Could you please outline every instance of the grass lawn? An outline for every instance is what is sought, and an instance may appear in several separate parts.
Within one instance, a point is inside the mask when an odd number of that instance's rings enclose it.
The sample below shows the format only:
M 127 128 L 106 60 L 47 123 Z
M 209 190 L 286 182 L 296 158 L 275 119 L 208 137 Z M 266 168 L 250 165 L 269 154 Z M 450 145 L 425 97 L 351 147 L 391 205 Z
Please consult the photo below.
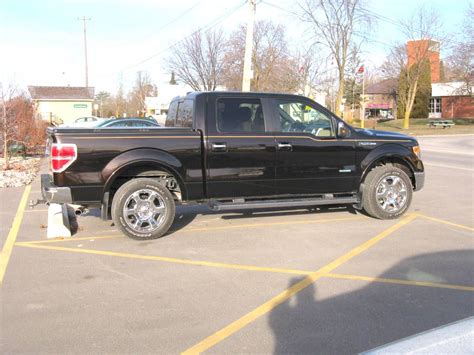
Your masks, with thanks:
M 406 130 L 402 128 L 403 126 L 403 120 L 398 120 L 394 120 L 382 122 L 378 122 L 374 120 L 365 120 L 365 128 L 405 133 L 409 135 L 439 135 L 462 134 L 474 134 L 474 120 L 468 119 L 454 119 L 455 126 L 448 128 L 431 128 L 427 126 L 429 119 L 410 119 L 410 128 Z M 351 125 L 355 127 L 360 127 L 360 122 L 353 122 Z

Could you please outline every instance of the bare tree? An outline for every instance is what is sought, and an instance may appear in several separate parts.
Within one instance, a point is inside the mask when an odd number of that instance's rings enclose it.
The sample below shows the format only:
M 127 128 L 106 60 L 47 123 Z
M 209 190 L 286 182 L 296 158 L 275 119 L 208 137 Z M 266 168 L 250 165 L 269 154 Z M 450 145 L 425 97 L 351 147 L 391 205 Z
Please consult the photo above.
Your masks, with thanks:
M 338 87 L 335 105 L 336 114 L 340 115 L 340 107 L 344 93 L 344 89 L 346 65 L 350 54 L 350 47 L 354 42 L 354 34 L 358 31 L 362 31 L 363 26 L 368 25 L 371 20 L 370 15 L 363 8 L 360 0 L 306 0 L 303 2 L 299 3 L 302 13 L 301 19 L 310 24 L 314 32 L 315 42 L 327 48 L 331 57 L 334 59 L 337 69 L 337 74 Z
M 448 58 L 447 63 L 450 70 L 450 76 L 455 80 L 459 80 L 463 82 L 462 87 L 458 88 L 456 94 L 473 96 L 474 74 L 474 26 L 472 20 L 474 17 L 474 5 L 470 3 L 466 12 L 461 32 L 451 48 L 451 54 Z
M 398 92 L 399 108 L 404 108 L 403 120 L 404 119 L 403 129 L 409 129 L 409 122 L 420 80 L 430 60 L 430 57 L 434 52 L 439 50 L 441 35 L 441 22 L 438 14 L 432 9 L 428 9 L 424 7 L 420 7 L 411 18 L 403 23 L 403 31 L 406 38 L 407 48 L 402 44 L 396 44 L 392 49 L 390 55 L 390 61 L 384 66 L 387 70 L 392 66 L 392 74 L 396 69 L 399 73 L 399 88 Z M 437 38 L 437 41 L 432 40 Z
M 157 96 L 157 90 L 156 85 L 153 84 L 151 78 L 147 72 L 139 71 L 136 73 L 135 84 L 132 90 L 129 95 L 130 97 L 130 109 L 132 110 L 132 114 L 137 114 L 142 117 L 146 111 L 145 98 L 148 96 Z
M 109 92 L 105 91 L 101 91 L 95 95 L 95 100 L 99 105 L 99 113 L 100 117 L 103 117 L 104 107 L 107 107 L 111 96 Z
M 221 82 L 222 78 L 223 64 L 223 59 L 225 44 L 224 33 L 220 30 L 210 30 L 205 32 L 199 31 L 194 32 L 190 37 L 186 38 L 172 49 L 172 52 L 167 61 L 169 70 L 175 73 L 176 77 L 196 91 L 214 91 Z
M 299 63 L 298 58 L 292 57 L 289 51 L 285 37 L 285 28 L 281 25 L 277 25 L 269 21 L 258 21 L 255 25 L 253 39 L 252 66 L 254 74 L 251 83 L 251 90 L 256 91 L 291 92 L 297 92 L 302 78 L 299 72 Z M 226 51 L 224 59 L 224 74 L 223 78 L 225 86 L 229 89 L 236 90 L 240 90 L 242 83 L 244 54 L 245 50 L 245 40 L 246 30 L 245 26 L 240 26 L 237 30 L 232 33 L 226 47 Z

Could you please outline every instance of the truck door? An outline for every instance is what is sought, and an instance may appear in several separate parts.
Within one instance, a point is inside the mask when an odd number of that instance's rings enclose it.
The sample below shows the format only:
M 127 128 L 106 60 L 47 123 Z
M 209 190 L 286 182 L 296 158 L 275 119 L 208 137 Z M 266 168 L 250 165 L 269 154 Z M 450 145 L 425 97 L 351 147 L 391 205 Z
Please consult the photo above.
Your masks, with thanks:
M 275 195 L 275 142 L 273 132 L 269 132 L 271 114 L 265 104 L 267 100 L 248 96 L 217 96 L 209 96 L 208 107 L 206 115 L 207 124 L 206 151 L 207 177 L 207 193 L 210 198 L 230 198 Z
M 355 141 L 348 139 L 340 139 L 336 137 L 336 120 L 326 111 L 310 100 L 302 98 L 274 98 L 272 102 L 274 122 L 276 129 L 275 137 L 276 141 L 276 184 L 277 194 L 311 194 L 345 192 L 353 192 L 356 175 L 355 158 Z

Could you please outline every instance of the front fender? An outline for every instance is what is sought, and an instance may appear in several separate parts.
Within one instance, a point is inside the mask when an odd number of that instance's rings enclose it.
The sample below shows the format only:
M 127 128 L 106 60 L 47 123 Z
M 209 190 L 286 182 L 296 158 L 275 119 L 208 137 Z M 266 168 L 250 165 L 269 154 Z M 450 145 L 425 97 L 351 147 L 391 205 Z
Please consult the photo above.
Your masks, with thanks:
M 372 150 L 362 161 L 360 165 L 361 170 L 362 174 L 362 178 L 364 178 L 369 169 L 380 161 L 387 158 L 392 158 L 398 159 L 404 162 L 410 169 L 413 173 L 417 172 L 421 172 L 424 170 L 423 165 L 420 159 L 414 154 L 412 150 L 405 146 L 399 144 L 391 143 L 387 143 L 389 144 L 384 144 Z

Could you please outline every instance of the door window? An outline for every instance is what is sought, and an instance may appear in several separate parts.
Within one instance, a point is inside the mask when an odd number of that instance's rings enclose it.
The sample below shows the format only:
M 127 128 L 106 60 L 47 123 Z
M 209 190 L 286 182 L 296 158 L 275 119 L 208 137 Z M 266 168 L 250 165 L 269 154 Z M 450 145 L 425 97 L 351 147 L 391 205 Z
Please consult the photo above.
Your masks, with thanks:
M 334 131 L 333 122 L 330 116 L 315 108 L 307 105 L 306 103 L 295 101 L 280 101 L 278 104 L 278 113 L 280 128 L 280 132 L 299 132 L 310 133 L 316 136 L 324 138 L 325 137 L 335 137 Z
M 217 127 L 220 132 L 250 132 L 254 133 L 259 132 L 265 132 L 265 124 L 262 106 L 259 99 L 233 98 L 224 98 L 217 101 Z

